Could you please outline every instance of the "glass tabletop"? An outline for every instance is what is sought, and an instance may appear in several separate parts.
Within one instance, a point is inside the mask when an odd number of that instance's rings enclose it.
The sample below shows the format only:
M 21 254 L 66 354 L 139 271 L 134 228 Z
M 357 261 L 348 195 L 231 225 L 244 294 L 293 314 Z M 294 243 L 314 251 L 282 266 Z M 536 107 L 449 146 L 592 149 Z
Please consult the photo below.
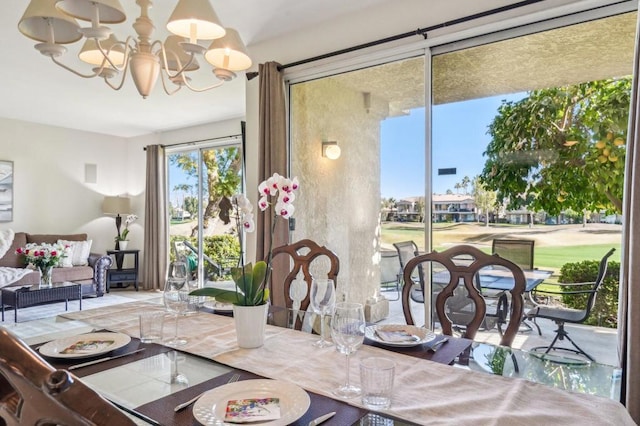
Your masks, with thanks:
M 515 377 L 574 392 L 597 395 L 614 399 L 618 398 L 620 390 L 620 369 L 616 367 L 597 363 L 558 354 L 551 354 L 547 355 L 537 352 L 526 351 L 482 343 L 474 342 L 469 352 L 460 356 L 456 363 L 457 367 L 465 368 L 506 377 Z

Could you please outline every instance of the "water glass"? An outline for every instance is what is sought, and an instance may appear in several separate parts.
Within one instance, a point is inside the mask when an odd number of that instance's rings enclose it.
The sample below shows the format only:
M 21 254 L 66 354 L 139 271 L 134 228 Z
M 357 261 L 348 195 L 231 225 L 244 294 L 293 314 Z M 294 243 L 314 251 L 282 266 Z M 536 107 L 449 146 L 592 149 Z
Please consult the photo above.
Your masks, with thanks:
M 369 357 L 360 361 L 360 376 L 362 392 L 362 402 L 365 407 L 375 410 L 386 409 L 390 407 L 391 403 L 393 386 L 395 371 L 395 362 L 389 359 L 380 357 Z
M 185 314 L 188 308 L 189 296 L 189 289 L 185 278 L 169 278 L 166 282 L 163 297 L 166 310 L 174 315 L 175 319 L 175 325 L 173 337 L 166 341 L 165 345 L 173 347 L 182 346 L 188 342 L 184 339 L 178 337 L 178 317 Z
M 363 344 L 364 338 L 365 321 L 363 305 L 359 303 L 349 303 L 343 302 L 336 304 L 335 310 L 331 324 L 331 335 L 338 352 L 346 355 L 346 376 L 345 383 L 333 391 L 334 394 L 342 398 L 352 398 L 360 395 L 361 389 L 350 382 L 350 354 L 354 353 Z
M 313 278 L 310 291 L 310 305 L 314 313 L 318 314 L 320 317 L 320 339 L 314 343 L 314 346 L 324 348 L 332 345 L 333 344 L 325 339 L 325 316 L 331 314 L 335 306 L 335 297 L 336 295 L 334 281 L 331 279 L 317 279 Z
M 163 322 L 165 313 L 163 312 L 151 311 L 153 312 L 143 312 L 139 314 L 140 334 L 140 338 L 141 342 L 145 343 L 160 342 L 162 338 Z

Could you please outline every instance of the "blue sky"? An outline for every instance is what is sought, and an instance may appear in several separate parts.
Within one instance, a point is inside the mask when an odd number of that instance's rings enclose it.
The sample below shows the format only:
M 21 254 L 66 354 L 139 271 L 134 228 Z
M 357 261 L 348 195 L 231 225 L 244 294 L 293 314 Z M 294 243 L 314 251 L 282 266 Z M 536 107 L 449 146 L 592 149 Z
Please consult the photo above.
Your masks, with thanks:
M 457 175 L 433 176 L 433 193 L 445 193 L 448 188 L 455 192 L 454 185 L 467 175 L 471 179 L 481 173 L 485 161 L 482 154 L 490 140 L 487 129 L 503 99 L 516 100 L 523 98 L 524 93 L 519 93 L 439 105 L 433 107 L 433 167 L 436 173 L 438 168 L 457 168 Z M 406 116 L 390 118 L 383 121 L 381 125 L 381 196 L 385 198 L 394 197 L 396 200 L 407 197 L 424 195 L 425 152 L 424 147 L 424 108 L 417 108 Z

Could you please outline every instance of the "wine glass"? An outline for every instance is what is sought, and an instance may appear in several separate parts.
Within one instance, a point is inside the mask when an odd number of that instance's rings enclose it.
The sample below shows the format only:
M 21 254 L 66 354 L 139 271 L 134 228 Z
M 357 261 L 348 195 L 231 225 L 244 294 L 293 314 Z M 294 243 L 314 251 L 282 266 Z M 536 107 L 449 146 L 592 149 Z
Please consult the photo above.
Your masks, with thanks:
M 330 341 L 325 340 L 325 316 L 331 313 L 335 306 L 335 296 L 336 298 L 334 282 L 332 279 L 314 279 L 312 281 L 310 293 L 310 304 L 313 312 L 319 315 L 321 320 L 320 329 L 320 339 L 313 344 L 314 346 L 322 348 L 332 346 Z
M 359 303 L 340 302 L 336 304 L 331 324 L 331 335 L 338 351 L 346 355 L 346 382 L 332 392 L 341 398 L 352 398 L 360 395 L 361 391 L 359 387 L 350 383 L 350 360 L 349 355 L 357 350 L 362 344 L 364 340 L 365 321 L 363 305 Z
M 163 298 L 166 310 L 175 316 L 174 336 L 164 343 L 168 346 L 174 347 L 181 346 L 187 343 L 186 340 L 178 337 L 178 317 L 186 312 L 188 306 L 189 296 L 188 297 L 189 290 L 187 284 L 186 278 L 181 278 L 171 277 L 166 280 Z

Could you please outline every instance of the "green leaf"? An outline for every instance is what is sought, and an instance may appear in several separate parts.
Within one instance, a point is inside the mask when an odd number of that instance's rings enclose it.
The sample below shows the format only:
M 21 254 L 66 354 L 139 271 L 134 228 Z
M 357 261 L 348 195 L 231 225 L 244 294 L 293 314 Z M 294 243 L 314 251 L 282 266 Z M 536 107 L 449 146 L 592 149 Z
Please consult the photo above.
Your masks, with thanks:
M 254 304 L 260 304 L 265 301 L 264 296 L 265 292 L 261 291 L 266 287 L 266 283 L 264 281 L 266 276 L 267 266 L 266 262 L 262 261 L 258 261 L 255 265 L 253 269 L 253 284 L 252 293 L 253 297 L 252 299 Z
M 215 288 L 207 287 L 191 291 L 193 292 L 188 293 L 193 296 L 204 296 L 215 297 L 217 301 L 225 303 L 240 304 L 243 297 L 243 295 L 233 291 L 219 289 Z

